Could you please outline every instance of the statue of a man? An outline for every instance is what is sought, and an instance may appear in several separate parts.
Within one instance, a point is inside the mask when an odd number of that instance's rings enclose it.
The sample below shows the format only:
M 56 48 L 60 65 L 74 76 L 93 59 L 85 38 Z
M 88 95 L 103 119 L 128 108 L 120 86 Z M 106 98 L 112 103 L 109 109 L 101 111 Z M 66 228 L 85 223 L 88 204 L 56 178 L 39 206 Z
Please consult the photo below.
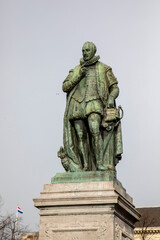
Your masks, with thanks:
M 82 48 L 82 53 L 83 57 L 80 61 L 80 65 L 69 71 L 69 74 L 63 83 L 63 91 L 67 93 L 67 102 L 64 120 L 64 149 L 61 147 L 57 155 L 62 159 L 62 163 L 67 171 L 101 171 L 114 170 L 117 163 L 121 158 L 122 150 L 122 142 L 121 135 L 120 118 L 116 118 L 115 109 L 116 111 L 115 100 L 119 94 L 118 82 L 113 73 L 111 67 L 108 66 L 99 61 L 100 57 L 95 55 L 96 51 L 96 46 L 91 42 L 85 42 Z

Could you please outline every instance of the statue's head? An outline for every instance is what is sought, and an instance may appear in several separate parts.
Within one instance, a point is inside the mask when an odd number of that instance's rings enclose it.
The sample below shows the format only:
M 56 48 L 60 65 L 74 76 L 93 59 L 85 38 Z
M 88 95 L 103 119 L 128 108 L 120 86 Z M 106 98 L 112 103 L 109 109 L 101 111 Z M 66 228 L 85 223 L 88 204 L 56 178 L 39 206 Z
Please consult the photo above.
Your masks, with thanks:
M 83 59 L 86 61 L 90 60 L 95 54 L 97 49 L 96 48 L 95 44 L 91 42 L 85 42 L 82 48 L 82 51 Z

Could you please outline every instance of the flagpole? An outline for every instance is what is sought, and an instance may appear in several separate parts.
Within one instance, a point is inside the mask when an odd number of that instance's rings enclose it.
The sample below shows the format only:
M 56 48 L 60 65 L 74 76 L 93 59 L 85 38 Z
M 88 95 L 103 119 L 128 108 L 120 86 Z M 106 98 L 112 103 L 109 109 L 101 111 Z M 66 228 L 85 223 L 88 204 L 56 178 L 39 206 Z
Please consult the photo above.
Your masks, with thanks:
M 18 225 L 18 209 L 16 212 L 16 216 L 15 229 L 15 240 L 16 240 L 16 237 Z

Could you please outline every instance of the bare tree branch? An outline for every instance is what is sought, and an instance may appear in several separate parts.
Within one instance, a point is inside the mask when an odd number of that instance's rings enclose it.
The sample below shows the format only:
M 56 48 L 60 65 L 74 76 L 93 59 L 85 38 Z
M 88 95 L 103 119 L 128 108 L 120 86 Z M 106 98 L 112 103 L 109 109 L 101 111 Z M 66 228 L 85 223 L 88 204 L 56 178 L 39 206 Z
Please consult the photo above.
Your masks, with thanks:
M 152 226 L 154 225 L 152 224 L 155 224 L 158 220 L 157 218 L 152 216 L 149 212 L 150 211 L 146 211 L 146 212 L 142 214 L 141 221 L 141 226 L 138 226 L 142 228 L 141 233 L 142 240 L 145 240 L 148 234 L 148 228 Z M 149 236 L 151 237 L 147 240 L 152 239 L 152 236 Z
M 15 216 L 12 214 L 5 215 L 7 216 L 1 214 L 1 206 L 3 205 L 1 196 L 0 198 L 0 240 L 15 240 L 16 237 L 19 238 L 22 233 L 25 233 L 29 231 L 28 226 L 24 226 L 21 218 L 18 219 L 18 226 L 16 230 L 16 216 Z

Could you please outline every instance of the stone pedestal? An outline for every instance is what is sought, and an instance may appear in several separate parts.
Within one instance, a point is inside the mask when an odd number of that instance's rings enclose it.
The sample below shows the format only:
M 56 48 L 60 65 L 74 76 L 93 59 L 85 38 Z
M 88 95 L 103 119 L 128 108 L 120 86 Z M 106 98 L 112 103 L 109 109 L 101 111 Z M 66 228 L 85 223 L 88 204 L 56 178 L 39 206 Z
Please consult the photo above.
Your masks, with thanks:
M 132 203 L 132 199 L 125 191 L 122 187 L 118 185 L 116 181 L 95 181 L 91 182 L 74 182 L 50 184 L 44 185 L 44 189 L 39 198 L 33 200 L 36 207 L 40 209 L 40 226 L 39 239 L 42 240 L 50 239 L 59 240 L 65 239 L 66 240 L 125 240 L 133 239 L 133 235 L 134 223 L 139 219 L 140 215 L 136 210 Z

